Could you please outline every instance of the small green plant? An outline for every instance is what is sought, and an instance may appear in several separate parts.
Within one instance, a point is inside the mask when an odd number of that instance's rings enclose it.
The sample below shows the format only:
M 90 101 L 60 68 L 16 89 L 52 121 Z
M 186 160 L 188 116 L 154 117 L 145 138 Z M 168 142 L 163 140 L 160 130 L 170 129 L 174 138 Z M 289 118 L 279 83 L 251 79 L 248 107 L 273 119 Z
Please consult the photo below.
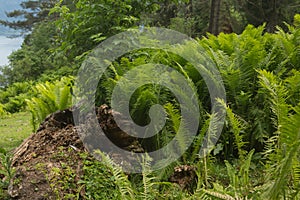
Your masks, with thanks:
M 2 148 L 0 148 L 0 159 L 1 163 L 0 174 L 4 175 L 5 177 L 4 181 L 1 180 L 1 184 L 2 188 L 7 188 L 10 181 L 13 177 L 15 172 L 12 166 L 12 155 L 4 149 Z
M 227 169 L 228 174 L 230 179 L 230 185 L 233 189 L 235 197 L 236 196 L 240 196 L 244 197 L 249 195 L 251 186 L 249 180 L 249 173 L 252 156 L 254 152 L 254 150 L 251 150 L 245 158 L 245 160 L 239 164 L 241 165 L 239 167 L 238 165 L 238 170 L 232 165 L 227 161 L 225 161 L 225 162 Z
M 56 195 L 58 199 L 79 199 L 79 192 L 77 192 L 77 186 L 76 175 L 77 177 L 76 171 L 69 166 L 65 163 L 61 162 L 61 168 L 59 168 L 55 167 L 51 169 L 50 174 L 51 177 L 47 177 L 51 179 L 49 180 L 50 186 Z M 79 189 L 81 188 L 79 184 Z
M 0 103 L 0 118 L 6 116 L 8 114 L 6 110 L 4 109 L 4 105 Z
M 85 199 L 114 199 L 112 200 L 124 199 L 133 200 L 131 199 L 141 200 L 148 199 L 146 200 L 159 199 L 176 199 L 180 200 L 190 195 L 181 189 L 175 184 L 168 182 L 161 181 L 156 175 L 156 173 L 151 171 L 150 162 L 151 164 L 151 158 L 147 156 L 142 159 L 143 174 L 132 174 L 128 175 L 123 172 L 120 166 L 115 163 L 109 156 L 101 152 L 97 151 L 101 158 L 101 162 L 91 158 L 85 154 L 82 154 L 84 161 L 84 175 L 79 183 L 84 185 L 85 189 Z
M 79 157 L 78 152 L 76 152 L 71 148 L 62 147 L 58 147 L 58 152 L 53 155 L 52 159 L 59 161 L 55 167 L 49 168 L 43 163 L 36 164 L 36 170 L 40 171 L 45 177 L 52 191 L 55 195 L 57 199 L 81 199 L 81 192 L 84 186 L 80 181 L 80 177 L 81 173 L 78 167 L 79 163 L 77 162 Z
M 85 187 L 85 198 L 88 199 L 120 199 L 121 194 L 119 190 L 117 188 L 116 182 L 115 182 L 118 177 L 118 175 L 117 174 L 113 174 L 110 168 L 103 163 L 94 159 L 90 158 L 87 154 L 83 154 L 80 156 L 84 159 L 83 168 L 84 175 L 80 181 L 80 183 L 84 185 Z

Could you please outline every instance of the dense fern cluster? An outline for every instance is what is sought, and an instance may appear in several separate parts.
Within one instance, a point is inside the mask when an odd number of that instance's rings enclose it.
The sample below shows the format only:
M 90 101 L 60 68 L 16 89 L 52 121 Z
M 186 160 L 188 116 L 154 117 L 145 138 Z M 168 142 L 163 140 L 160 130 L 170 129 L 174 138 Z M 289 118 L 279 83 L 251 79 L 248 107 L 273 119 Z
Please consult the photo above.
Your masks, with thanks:
M 221 34 L 217 37 L 212 35 L 199 41 L 218 67 L 225 85 L 227 97 L 227 104 L 220 102 L 226 109 L 228 115 L 220 141 L 214 152 L 214 161 L 206 158 L 197 161 L 203 163 L 206 170 L 209 161 L 218 163 L 223 159 L 230 160 L 225 162 L 228 173 L 229 185 L 227 194 L 231 194 L 234 197 L 256 197 L 276 199 L 286 196 L 297 198 L 300 186 L 294 182 L 299 178 L 299 125 L 298 115 L 300 86 L 299 82 L 300 56 L 300 30 L 292 26 L 288 26 L 289 32 L 285 32 L 279 28 L 276 34 L 264 33 L 264 26 L 256 28 L 248 26 L 242 34 Z M 184 163 L 193 163 L 197 162 L 194 151 L 199 149 L 203 136 L 208 130 L 207 122 L 210 118 L 209 111 L 209 95 L 205 83 L 201 77 L 189 63 L 181 58 L 165 52 L 156 53 L 148 52 L 133 61 L 128 58 L 122 58 L 120 62 L 112 66 L 111 75 L 102 86 L 109 92 L 104 95 L 109 96 L 112 87 L 118 80 L 119 75 L 124 74 L 120 70 L 129 70 L 135 66 L 142 64 L 150 60 L 155 60 L 171 66 L 192 80 L 197 89 L 201 108 L 201 117 L 199 135 L 195 140 L 192 146 L 179 162 Z M 162 144 L 166 143 L 176 134 L 180 121 L 180 111 L 177 103 L 169 92 L 162 89 L 158 94 L 155 86 L 143 88 L 135 93 L 137 100 L 132 101 L 131 109 L 133 118 L 141 119 L 138 113 L 146 114 L 151 104 L 165 102 L 165 108 L 168 115 L 169 122 L 162 137 L 156 137 L 156 141 Z M 265 179 L 257 182 L 250 179 L 251 160 L 254 156 L 259 160 L 255 161 L 262 173 L 270 174 Z M 209 172 L 200 175 L 208 189 L 211 184 L 207 178 Z M 261 187 L 254 187 L 257 183 Z M 237 172 L 234 165 L 239 168 Z M 238 160 L 233 166 L 230 162 L 234 163 Z M 163 173 L 168 173 L 164 169 Z
M 30 99 L 26 99 L 28 107 L 32 115 L 32 120 L 31 122 L 33 126 L 33 130 L 36 131 L 39 125 L 46 117 L 48 115 L 58 110 L 63 110 L 71 106 L 72 100 L 72 93 L 71 93 L 73 82 L 73 77 L 63 77 L 59 80 L 52 82 L 38 83 L 40 84 L 35 85 L 34 90 L 38 95 Z
M 111 95 L 117 83 L 124 74 L 137 66 L 152 62 L 164 64 L 172 67 L 184 75 L 198 92 L 200 111 L 199 132 L 192 144 L 180 160 L 154 173 L 144 174 L 139 181 L 128 182 L 125 175 L 107 158 L 103 159 L 110 167 L 121 198 L 154 198 L 153 193 L 162 192 L 164 197 L 169 194 L 160 186 L 169 184 L 160 181 L 167 180 L 173 171 L 173 167 L 180 164 L 197 165 L 198 185 L 193 195 L 187 193 L 175 192 L 174 186 L 168 186 L 174 199 L 191 198 L 241 199 L 245 198 L 264 199 L 299 198 L 299 121 L 300 108 L 299 101 L 300 86 L 299 79 L 299 44 L 300 30 L 289 25 L 289 32 L 285 33 L 280 28 L 276 34 L 264 34 L 264 26 L 256 28 L 249 25 L 241 35 L 231 34 L 221 34 L 217 37 L 212 35 L 199 41 L 218 68 L 225 85 L 227 97 L 227 103 L 219 99 L 220 105 L 224 107 L 227 113 L 226 123 L 219 142 L 209 156 L 203 158 L 198 155 L 205 134 L 213 131 L 213 127 L 209 126 L 214 117 L 210 112 L 209 92 L 201 75 L 183 58 L 166 51 L 143 50 L 131 53 L 121 58 L 112 64 L 100 81 L 97 99 L 98 104 L 111 102 Z M 163 104 L 168 117 L 166 125 L 160 133 L 152 138 L 141 141 L 148 151 L 164 147 L 177 134 L 181 121 L 180 105 L 177 100 L 168 89 L 156 84 L 147 84 L 135 91 L 129 105 L 132 118 L 137 124 L 142 125 L 149 123 L 149 108 L 155 104 Z M 178 137 L 179 148 L 185 149 L 184 137 Z M 218 169 L 218 165 L 222 174 L 216 176 L 213 172 Z M 260 179 L 256 172 L 267 175 Z M 134 187 L 140 183 L 141 190 Z M 143 73 L 136 77 L 143 79 Z M 160 185 L 157 189 L 156 184 Z

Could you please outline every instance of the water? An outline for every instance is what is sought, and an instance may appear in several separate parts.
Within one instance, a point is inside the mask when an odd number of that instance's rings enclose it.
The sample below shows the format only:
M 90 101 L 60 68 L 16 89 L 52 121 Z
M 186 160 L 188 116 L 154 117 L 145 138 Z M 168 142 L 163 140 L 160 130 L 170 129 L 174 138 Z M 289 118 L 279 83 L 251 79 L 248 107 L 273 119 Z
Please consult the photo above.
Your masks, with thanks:
M 13 52 L 11 51 L 17 50 L 21 46 L 23 39 L 22 37 L 14 38 L 8 38 L 5 36 L 1 36 L 0 34 L 0 66 L 6 65 L 8 64 L 8 60 L 7 56 L 8 56 Z

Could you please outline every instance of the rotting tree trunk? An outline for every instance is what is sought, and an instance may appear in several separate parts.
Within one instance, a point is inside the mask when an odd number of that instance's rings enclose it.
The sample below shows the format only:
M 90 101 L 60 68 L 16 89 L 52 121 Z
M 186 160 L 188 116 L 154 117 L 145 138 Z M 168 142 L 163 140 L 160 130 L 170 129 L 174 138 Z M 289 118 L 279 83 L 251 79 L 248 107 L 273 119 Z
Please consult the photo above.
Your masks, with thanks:
M 220 10 L 221 0 L 211 0 L 210 18 L 209 23 L 208 32 L 213 33 L 211 34 L 218 35 L 219 33 L 219 22 Z

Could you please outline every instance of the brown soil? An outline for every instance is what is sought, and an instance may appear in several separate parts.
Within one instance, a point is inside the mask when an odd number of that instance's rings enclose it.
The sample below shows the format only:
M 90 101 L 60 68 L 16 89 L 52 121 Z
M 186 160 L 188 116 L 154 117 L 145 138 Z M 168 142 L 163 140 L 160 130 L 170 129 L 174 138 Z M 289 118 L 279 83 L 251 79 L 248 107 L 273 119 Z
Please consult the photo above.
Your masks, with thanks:
M 16 170 L 15 176 L 11 181 L 8 190 L 9 195 L 14 199 L 26 200 L 59 199 L 65 195 L 60 193 L 56 185 L 51 184 L 55 180 L 60 177 L 59 172 L 66 170 L 66 165 L 74 171 L 76 175 L 73 181 L 75 184 L 83 174 L 83 160 L 80 155 L 86 151 L 76 131 L 73 121 L 71 108 L 66 110 L 56 112 L 48 116 L 40 126 L 37 132 L 28 138 L 15 150 L 13 160 L 13 166 Z M 112 111 L 104 104 L 95 110 L 97 114 L 98 122 L 108 138 L 119 146 L 125 149 L 136 152 L 142 152 L 144 151 L 137 139 L 130 136 L 120 130 L 116 125 L 112 117 Z M 189 182 L 194 181 L 195 177 L 194 169 L 187 167 L 179 167 L 169 181 L 177 183 L 184 189 L 190 184 Z M 70 194 L 77 192 L 78 188 L 71 189 L 67 192 Z M 84 187 L 78 192 L 84 197 Z M 187 178 L 186 176 L 192 176 Z
M 31 199 L 35 200 L 50 199 L 57 199 L 58 197 L 54 190 L 55 186 L 50 186 L 50 181 L 54 178 L 55 174 L 53 169 L 62 169 L 64 164 L 67 163 L 73 170 L 77 171 L 77 179 L 79 179 L 82 174 L 82 160 L 79 155 L 80 152 L 84 152 L 85 150 L 82 143 L 79 138 L 71 119 L 70 110 L 59 112 L 57 112 L 49 116 L 41 125 L 37 133 L 33 134 L 22 143 L 15 151 L 13 159 L 13 165 L 16 169 L 16 173 L 9 186 L 8 192 L 11 197 L 15 199 Z M 76 162 L 71 163 L 68 158 L 73 158 L 71 159 Z

